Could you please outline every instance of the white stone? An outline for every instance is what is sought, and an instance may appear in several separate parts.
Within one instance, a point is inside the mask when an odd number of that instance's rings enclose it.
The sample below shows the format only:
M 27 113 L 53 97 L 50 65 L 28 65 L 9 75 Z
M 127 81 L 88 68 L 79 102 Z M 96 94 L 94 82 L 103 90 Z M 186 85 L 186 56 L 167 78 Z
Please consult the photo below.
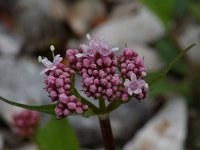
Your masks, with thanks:
M 2 33 L 4 32 L 0 32 L 0 54 L 8 56 L 8 55 L 11 56 L 17 55 L 20 51 L 20 50 L 22 43 L 20 39 L 19 38 L 12 34 L 13 35 L 6 33 L 8 32 Z
M 100 25 L 94 29 L 91 33 L 92 37 L 99 37 L 104 36 L 106 40 L 107 40 L 111 43 L 116 44 L 114 45 L 120 46 L 134 42 L 135 43 L 145 43 L 154 41 L 161 37 L 164 33 L 164 27 L 160 20 L 150 11 L 146 8 L 145 7 L 141 7 L 136 14 L 133 14 L 116 17 L 110 19 L 106 22 Z
M 162 109 L 158 112 L 156 116 L 149 121 L 144 127 L 140 129 L 134 138 L 125 145 L 124 150 L 183 150 L 184 148 L 184 142 L 186 137 L 187 127 L 187 109 L 185 99 L 181 97 L 177 97 L 169 100 Z
M 22 103 L 38 105 L 46 103 L 49 99 L 46 92 L 43 88 L 45 87 L 43 76 L 40 75 L 40 71 L 42 70 L 42 67 L 40 67 L 35 64 L 30 59 L 12 60 L 8 59 L 10 58 L 1 58 L 0 61 L 0 92 L 0 96 L 4 97 L 10 100 L 15 100 L 18 102 Z M 3 118 L 4 120 L 10 124 L 12 121 L 12 115 L 21 109 L 18 108 L 5 103 L 5 102 L 0 101 L 0 114 Z
M 194 61 L 199 63 L 200 61 L 200 27 L 197 25 L 189 25 L 181 35 L 180 34 L 179 40 L 182 47 L 184 49 L 190 45 L 196 43 L 197 45 L 191 49 L 191 50 L 187 52 L 192 59 Z
M 150 47 L 149 46 L 140 44 L 140 45 L 136 43 L 131 43 L 127 46 L 130 48 L 133 48 L 139 55 L 141 58 L 144 57 L 144 63 L 148 73 L 150 71 L 155 71 L 161 69 L 164 65 L 164 64 L 155 51 L 155 50 Z
M 100 0 L 90 1 L 92 0 L 83 0 L 85 1 L 80 1 L 75 4 L 74 6 L 70 7 L 69 19 L 69 23 L 71 27 L 74 31 L 76 33 L 80 36 L 86 34 L 91 26 L 93 21 L 98 17 L 104 16 L 105 10 L 103 4 Z
M 0 150 L 3 150 L 4 144 L 4 138 L 2 133 L 0 133 Z
M 24 145 L 21 147 L 14 150 L 38 150 L 38 148 L 35 144 L 31 143 Z

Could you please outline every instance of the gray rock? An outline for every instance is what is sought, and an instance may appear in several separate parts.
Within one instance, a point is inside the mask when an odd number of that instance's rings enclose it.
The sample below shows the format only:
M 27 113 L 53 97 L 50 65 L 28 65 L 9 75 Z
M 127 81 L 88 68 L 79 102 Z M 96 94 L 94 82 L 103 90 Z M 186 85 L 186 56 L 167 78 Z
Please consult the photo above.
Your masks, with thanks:
M 28 0 L 18 0 L 15 7 L 19 9 L 14 10 L 14 16 L 16 24 L 16 28 L 18 32 L 22 35 L 25 42 L 24 43 L 24 48 L 25 52 L 30 52 L 37 51 L 41 49 L 44 49 L 50 45 L 52 41 L 56 43 L 59 39 L 63 37 L 65 32 L 62 22 L 66 22 L 68 14 L 68 10 L 66 4 L 61 0 Z
M 129 13 L 131 14 L 127 15 L 116 17 L 110 19 L 106 22 L 100 25 L 91 32 L 91 36 L 97 37 L 104 36 L 106 40 L 107 40 L 115 45 L 120 46 L 124 46 L 127 42 L 128 46 L 131 43 L 139 43 L 141 44 L 154 41 L 161 37 L 164 33 L 164 27 L 160 20 L 150 11 L 146 8 L 141 6 L 139 6 L 138 12 L 135 14 Z
M 0 150 L 3 150 L 4 144 L 4 138 L 2 133 L 0 131 Z
M 31 143 L 24 145 L 21 147 L 14 150 L 38 150 L 37 146 L 35 144 Z
M 1 69 L 0 76 L 0 94 L 1 96 L 11 100 L 16 100 L 19 102 L 29 104 L 39 104 L 46 103 L 48 100 L 47 94 L 43 88 L 45 87 L 43 82 L 43 76 L 40 75 L 40 70 L 41 72 L 42 68 L 38 66 L 30 59 L 25 59 L 25 58 L 18 60 L 12 60 L 9 58 L 4 57 L 0 59 L 0 71 Z M 10 123 L 12 120 L 12 116 L 14 112 L 20 110 L 19 108 L 11 106 L 3 102 L 0 102 L 0 113 L 3 118 L 8 122 Z
M 196 43 L 197 45 L 191 49 L 191 50 L 187 52 L 190 57 L 191 57 L 192 61 L 194 61 L 198 63 L 200 63 L 200 58 L 199 60 L 200 56 L 200 27 L 197 25 L 189 25 L 180 36 L 179 39 L 180 42 L 183 49 L 187 47 L 192 44 Z
M 69 19 L 69 23 L 71 27 L 74 31 L 74 32 L 80 36 L 81 36 L 87 33 L 89 29 L 92 25 L 92 24 L 95 19 L 95 18 L 100 17 L 105 15 L 105 10 L 102 1 L 98 0 L 93 1 L 89 0 L 85 0 L 83 1 L 79 1 L 72 6 L 70 8 Z
M 150 71 L 155 71 L 161 69 L 164 65 L 164 64 L 155 51 L 155 50 L 150 47 L 149 46 L 136 43 L 131 43 L 127 46 L 131 48 L 132 48 L 138 53 L 140 57 L 144 57 L 144 63 L 148 73 Z
M 11 33 L 4 28 L 5 27 L 0 26 L 0 54 L 4 56 L 13 56 L 17 55 L 20 51 L 20 49 L 22 45 L 22 41 L 20 37 L 13 33 Z
M 138 10 L 139 12 L 142 6 L 140 4 L 139 6 L 137 2 L 130 1 L 128 2 L 118 3 L 118 5 L 116 5 L 111 13 L 111 18 L 114 19 L 112 18 L 117 18 L 127 16 L 134 15 L 132 16 L 137 15 Z
M 177 97 L 170 99 L 161 111 L 153 118 L 142 128 L 140 129 L 134 138 L 125 145 L 124 150 L 183 150 L 184 148 L 184 142 L 186 137 L 187 127 L 187 111 L 186 102 L 184 98 L 180 97 Z

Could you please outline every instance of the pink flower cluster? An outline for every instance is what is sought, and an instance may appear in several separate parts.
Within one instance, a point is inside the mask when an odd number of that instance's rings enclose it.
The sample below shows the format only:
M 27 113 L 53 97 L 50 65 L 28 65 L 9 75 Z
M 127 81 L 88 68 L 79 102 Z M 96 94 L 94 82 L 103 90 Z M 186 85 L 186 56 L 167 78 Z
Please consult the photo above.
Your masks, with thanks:
M 63 60 L 58 56 L 60 55 L 56 55 L 54 58 L 53 62 L 54 64 L 50 63 L 51 65 L 51 68 L 45 68 L 48 70 L 45 70 L 46 77 L 45 78 L 46 89 L 49 94 L 50 98 L 51 96 L 52 101 L 57 103 L 55 110 L 55 111 L 57 118 L 62 118 L 68 116 L 69 114 L 76 113 L 81 114 L 85 112 L 88 108 L 88 106 L 81 103 L 80 101 L 71 91 L 73 85 L 72 84 L 74 73 L 75 73 L 73 69 L 66 67 L 62 64 L 59 61 Z M 40 61 L 41 62 L 46 66 L 44 63 L 46 63 L 50 62 L 47 58 L 45 58 Z M 58 62 L 56 63 L 54 63 L 54 62 Z M 54 60 L 57 59 L 59 60 Z
M 138 99 L 144 99 L 147 95 L 149 88 L 147 83 L 143 80 L 146 75 L 146 70 L 144 66 L 144 62 L 142 58 L 140 58 L 136 52 L 133 49 L 125 48 L 122 53 L 118 58 L 119 65 L 119 69 L 122 75 L 122 76 L 126 78 L 124 83 L 125 89 L 126 92 L 131 96 L 133 96 Z
M 82 105 L 78 98 L 74 95 L 71 93 L 72 79 L 74 74 L 74 70 L 66 67 L 62 64 L 58 64 L 54 70 L 50 70 L 46 73 L 47 77 L 45 81 L 46 85 L 46 89 L 49 94 L 49 95 L 53 101 L 57 101 L 57 105 L 55 109 L 55 110 L 57 117 L 58 118 L 62 118 L 67 116 L 71 113 L 73 113 L 75 112 L 80 114 L 84 112 L 84 111 L 88 109 L 87 105 Z
M 83 78 L 82 83 L 82 88 L 85 93 L 88 97 L 92 97 L 95 99 L 104 98 L 102 99 L 109 100 L 119 99 L 121 98 L 122 88 L 120 88 L 120 85 L 122 85 L 122 80 L 120 76 L 116 73 L 117 67 L 117 59 L 115 56 L 114 50 L 110 50 L 108 44 L 104 42 L 102 43 L 91 39 L 89 45 L 81 45 L 79 49 L 77 50 L 68 50 L 67 53 L 67 57 L 70 63 L 73 67 L 76 70 L 80 73 Z
M 73 94 L 71 90 L 73 86 L 72 79 L 75 72 L 79 73 L 82 77 L 82 83 L 81 81 L 82 90 L 88 97 L 92 97 L 96 100 L 105 100 L 110 101 L 117 100 L 128 101 L 132 97 L 139 99 L 144 99 L 147 95 L 149 89 L 147 84 L 144 79 L 146 75 L 146 70 L 144 66 L 144 62 L 133 49 L 126 48 L 122 50 L 122 54 L 117 57 L 115 52 L 119 49 L 117 48 L 110 48 L 108 42 L 91 39 L 89 35 L 87 35 L 89 41 L 89 45 L 83 44 L 77 49 L 75 50 L 70 49 L 66 51 L 66 56 L 70 64 L 70 68 L 65 67 L 64 65 L 60 63 L 62 60 L 59 55 L 56 55 L 52 63 L 45 58 L 39 58 L 39 61 L 43 63 L 47 67 L 43 71 L 47 76 L 45 81 L 47 90 L 50 96 L 53 101 L 57 101 L 57 105 L 55 109 L 56 114 L 59 119 L 75 112 L 81 114 L 85 112 L 88 108 L 88 106 L 81 103 L 79 99 Z M 51 50 L 54 50 L 54 47 L 51 47 Z
M 40 118 L 39 120 L 40 116 L 39 118 L 39 113 L 32 111 L 28 110 L 24 110 L 18 113 L 13 115 L 13 124 L 15 132 L 21 137 L 19 138 L 32 138 L 34 134 L 36 126 L 38 125 Z
M 46 89 L 49 94 L 49 95 L 53 101 L 59 101 L 59 95 L 61 94 L 65 94 L 69 96 L 71 93 L 70 94 L 71 84 L 71 78 L 74 73 L 75 72 L 71 69 L 66 67 L 62 64 L 60 63 L 61 64 L 57 64 L 55 69 L 53 70 L 49 70 L 46 74 L 47 76 L 45 80 L 46 88 Z
M 128 100 L 130 96 L 134 96 L 138 99 L 143 99 L 146 97 L 148 89 L 146 82 L 142 80 L 146 75 L 145 67 L 144 66 L 143 59 L 139 58 L 137 53 L 133 50 L 126 48 L 124 49 L 122 54 L 117 57 L 114 52 L 119 48 L 110 48 L 107 42 L 94 40 L 89 38 L 89 45 L 81 45 L 78 50 L 67 50 L 67 57 L 71 65 L 74 69 L 80 73 L 83 78 L 82 83 L 82 88 L 85 93 L 88 97 L 92 97 L 95 99 L 103 98 L 105 100 L 111 101 L 117 99 L 124 101 Z M 133 84 L 127 84 L 123 81 L 122 77 L 129 79 L 131 78 L 131 74 L 137 75 L 135 80 Z M 139 93 L 131 92 L 130 93 L 130 89 L 135 89 L 133 88 L 140 89 Z M 117 72 L 118 66 L 122 76 L 121 78 Z M 126 87 L 131 85 L 131 88 Z M 140 86 L 136 85 L 139 84 Z
M 144 66 L 144 62 L 143 59 L 138 56 L 138 55 L 133 49 L 125 48 L 122 53 L 119 57 L 118 59 L 120 67 L 120 71 L 122 75 L 122 76 L 130 78 L 131 74 L 134 73 L 137 77 L 138 78 L 144 78 L 146 75 L 146 70 Z
M 66 94 L 60 94 L 59 97 L 59 102 L 55 110 L 57 117 L 57 118 L 61 118 L 65 117 L 74 112 L 79 113 L 77 114 L 81 114 L 88 109 L 88 106 L 81 103 L 76 96 L 72 95 L 70 96 L 66 96 Z

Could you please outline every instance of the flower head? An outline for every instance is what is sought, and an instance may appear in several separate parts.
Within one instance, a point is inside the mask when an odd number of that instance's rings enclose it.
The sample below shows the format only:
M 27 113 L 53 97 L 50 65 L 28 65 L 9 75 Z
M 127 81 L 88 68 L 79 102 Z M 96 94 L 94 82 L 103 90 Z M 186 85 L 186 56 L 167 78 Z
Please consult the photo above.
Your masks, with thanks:
M 13 124 L 15 132 L 22 138 L 29 138 L 33 137 L 33 135 L 35 131 L 35 129 L 38 124 L 40 119 L 39 120 L 40 116 L 39 118 L 39 113 L 32 111 L 28 110 L 24 110 L 18 113 L 13 115 Z
M 51 52 L 52 50 L 53 56 L 53 62 L 50 61 L 45 57 L 42 58 L 41 56 L 38 57 L 38 61 L 42 63 L 46 68 L 42 70 L 40 74 L 43 74 L 50 70 L 52 70 L 56 69 L 56 67 L 63 59 L 59 54 L 54 57 L 54 52 L 53 54 L 54 48 L 52 44 L 50 47 Z
M 139 99 L 143 99 L 147 96 L 148 90 L 148 84 L 144 80 L 146 74 L 146 70 L 144 66 L 144 60 L 138 56 L 138 55 L 133 49 L 125 48 L 119 56 L 115 53 L 119 48 L 111 48 L 107 42 L 103 40 L 96 40 L 91 38 L 88 33 L 87 37 L 89 41 L 89 44 L 83 44 L 77 49 L 68 49 L 66 52 L 66 56 L 69 63 L 69 69 L 59 62 L 63 59 L 57 54 L 52 63 L 46 58 L 39 58 L 39 61 L 43 63 L 47 68 L 43 71 L 47 77 L 45 81 L 47 91 L 52 100 L 56 103 L 55 111 L 57 118 L 62 118 L 75 113 L 81 114 L 87 111 L 89 105 L 82 99 L 81 95 L 77 95 L 74 84 L 74 78 L 73 77 L 75 72 L 82 76 L 81 84 L 82 90 L 86 96 L 93 98 L 95 100 L 104 100 L 108 102 L 113 101 L 128 101 L 132 97 Z M 52 46 L 50 48 L 52 52 L 56 49 Z

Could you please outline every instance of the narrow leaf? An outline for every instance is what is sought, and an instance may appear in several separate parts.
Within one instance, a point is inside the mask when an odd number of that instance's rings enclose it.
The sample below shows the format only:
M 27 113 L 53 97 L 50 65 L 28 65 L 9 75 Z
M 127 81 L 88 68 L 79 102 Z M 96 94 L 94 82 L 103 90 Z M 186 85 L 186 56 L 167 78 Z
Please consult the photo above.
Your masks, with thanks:
M 53 115 L 55 115 L 54 108 L 55 110 L 55 104 L 43 105 L 39 106 L 35 105 L 29 105 L 15 102 L 12 100 L 8 100 L 0 96 L 0 100 L 7 103 L 8 104 L 19 107 L 27 109 L 41 112 Z
M 196 45 L 197 44 L 193 44 L 189 46 L 177 55 L 161 72 L 158 76 L 151 81 L 149 83 L 150 87 L 151 86 L 154 84 L 166 75 L 168 72 L 175 64 L 185 53 Z

